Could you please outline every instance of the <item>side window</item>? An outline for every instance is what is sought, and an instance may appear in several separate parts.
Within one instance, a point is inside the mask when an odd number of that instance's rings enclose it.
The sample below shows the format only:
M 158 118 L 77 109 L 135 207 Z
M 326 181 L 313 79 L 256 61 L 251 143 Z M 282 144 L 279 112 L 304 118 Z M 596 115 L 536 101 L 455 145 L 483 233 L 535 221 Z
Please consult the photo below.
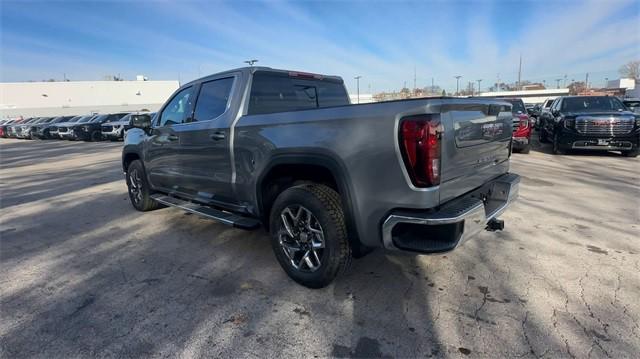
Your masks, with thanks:
M 552 111 L 557 110 L 561 109 L 560 108 L 560 105 L 561 101 L 562 100 L 559 99 L 555 100 L 552 106 Z
M 225 112 L 230 95 L 232 85 L 235 78 L 231 77 L 202 83 L 196 104 L 193 121 L 206 121 L 211 120 L 221 115 Z
M 167 106 L 164 109 L 160 116 L 159 127 L 168 126 L 185 122 L 192 107 L 193 95 L 192 97 L 193 87 L 189 87 L 182 90 L 174 96 Z

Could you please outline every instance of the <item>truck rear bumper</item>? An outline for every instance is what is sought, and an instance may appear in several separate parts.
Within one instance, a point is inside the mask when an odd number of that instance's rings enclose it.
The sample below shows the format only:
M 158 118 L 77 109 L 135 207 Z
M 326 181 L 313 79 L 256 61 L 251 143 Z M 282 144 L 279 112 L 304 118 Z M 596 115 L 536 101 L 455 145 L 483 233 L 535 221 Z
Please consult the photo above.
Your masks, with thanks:
M 386 249 L 415 252 L 426 254 L 447 252 L 452 250 L 480 232 L 487 227 L 487 223 L 501 215 L 518 196 L 520 177 L 516 174 L 505 174 L 489 182 L 472 192 L 448 202 L 435 211 L 398 210 L 391 213 L 383 223 L 382 228 L 383 245 Z

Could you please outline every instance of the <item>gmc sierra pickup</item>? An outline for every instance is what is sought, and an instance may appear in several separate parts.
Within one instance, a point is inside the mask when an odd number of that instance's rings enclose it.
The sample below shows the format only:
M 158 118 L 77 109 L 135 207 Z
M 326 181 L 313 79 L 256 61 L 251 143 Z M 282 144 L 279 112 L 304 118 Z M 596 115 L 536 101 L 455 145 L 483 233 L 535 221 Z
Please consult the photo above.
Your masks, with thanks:
M 351 105 L 342 79 L 337 77 L 250 66 L 205 77 L 184 85 L 173 94 L 153 119 L 148 115 L 134 115 L 124 143 L 122 162 L 131 203 L 137 210 L 148 211 L 166 205 L 180 208 L 236 227 L 248 229 L 264 226 L 271 234 L 271 243 L 277 259 L 287 274 L 300 284 L 313 288 L 325 287 L 357 257 L 378 246 L 391 250 L 426 254 L 450 251 L 481 231 L 503 229 L 503 222 L 497 218 L 517 196 L 520 176 L 509 173 L 512 133 L 511 105 L 505 101 L 477 98 L 430 98 Z

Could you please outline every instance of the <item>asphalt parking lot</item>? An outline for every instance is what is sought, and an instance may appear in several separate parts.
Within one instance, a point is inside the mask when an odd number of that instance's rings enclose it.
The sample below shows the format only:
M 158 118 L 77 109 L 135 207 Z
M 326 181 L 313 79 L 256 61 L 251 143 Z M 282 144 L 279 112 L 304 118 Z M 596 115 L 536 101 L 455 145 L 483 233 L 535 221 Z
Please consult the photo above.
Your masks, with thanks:
M 379 250 L 355 262 L 349 274 L 323 290 L 310 290 L 293 283 L 278 266 L 264 231 L 245 232 L 169 208 L 143 214 L 130 207 L 120 165 L 120 143 L 79 143 L 60 141 L 0 140 L 0 310 L 0 357 L 154 356 L 241 357 L 430 357 L 637 357 L 640 349 L 640 161 L 612 154 L 554 156 L 538 144 L 529 155 L 513 155 L 512 170 L 523 176 L 519 201 L 503 216 L 507 229 L 498 233 L 484 233 L 450 254 L 437 256 L 391 256 Z

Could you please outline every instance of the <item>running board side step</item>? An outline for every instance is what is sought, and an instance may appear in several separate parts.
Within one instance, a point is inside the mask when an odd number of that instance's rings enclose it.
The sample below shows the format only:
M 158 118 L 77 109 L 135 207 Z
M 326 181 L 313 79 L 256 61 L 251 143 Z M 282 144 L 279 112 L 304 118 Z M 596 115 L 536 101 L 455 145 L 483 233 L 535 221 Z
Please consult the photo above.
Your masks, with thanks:
M 227 225 L 243 229 L 254 229 L 260 226 L 260 222 L 256 219 L 237 215 L 232 213 L 226 212 L 210 207 L 162 194 L 154 194 L 149 196 L 155 201 L 167 206 L 179 208 L 188 212 L 196 214 L 206 218 L 215 220 Z

